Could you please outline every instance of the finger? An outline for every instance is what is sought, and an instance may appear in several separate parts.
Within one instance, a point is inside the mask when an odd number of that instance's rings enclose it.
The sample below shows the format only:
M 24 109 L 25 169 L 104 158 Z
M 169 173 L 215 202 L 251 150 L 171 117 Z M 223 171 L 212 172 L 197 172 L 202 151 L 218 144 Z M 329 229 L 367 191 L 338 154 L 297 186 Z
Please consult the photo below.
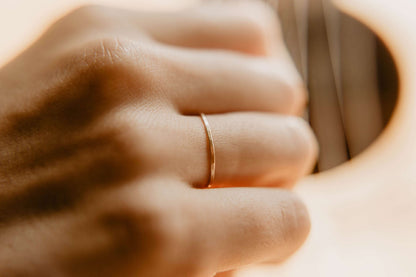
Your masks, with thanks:
M 225 189 L 196 191 L 193 200 L 193 213 L 191 213 L 191 233 L 193 237 L 192 243 L 194 247 L 194 256 L 204 268 L 212 268 L 218 272 L 237 268 L 249 264 L 273 260 L 278 262 L 284 260 L 300 247 L 309 232 L 310 225 L 307 211 L 303 204 L 291 192 L 275 189 L 251 189 L 235 188 L 233 189 Z
M 233 271 L 228 271 L 224 272 L 221 272 L 216 274 L 214 277 L 233 277 Z
M 248 56 L 241 53 L 226 51 L 214 51 L 210 49 L 199 50 L 179 47 L 171 47 L 170 45 L 153 43 L 152 48 L 157 55 L 153 62 L 155 63 L 162 62 L 159 68 L 151 73 L 160 73 L 160 78 L 164 80 L 162 89 L 172 96 L 177 108 L 186 114 L 203 112 L 208 113 L 248 110 L 270 111 L 284 113 L 297 113 L 304 107 L 306 96 L 305 89 L 300 78 L 285 49 L 281 40 L 276 40 L 283 48 L 270 58 Z M 94 28 L 88 32 L 88 41 L 91 41 L 91 31 L 94 37 L 108 36 L 129 37 L 135 41 L 144 41 L 143 30 L 151 36 L 160 29 L 169 34 L 165 30 L 168 26 L 176 28 L 175 20 L 180 20 L 182 15 L 143 13 L 100 7 L 88 7 L 74 12 L 76 21 L 82 21 L 84 25 L 91 21 L 98 25 L 98 29 Z M 232 37 L 236 29 L 223 34 L 224 38 Z M 225 40 L 221 37 L 216 37 L 213 41 L 220 43 Z M 143 66 L 137 58 L 129 56 L 129 61 L 136 61 Z M 214 34 L 222 34 L 222 27 L 212 32 Z M 242 24 L 236 24 L 244 30 L 243 34 L 249 33 Z M 196 25 L 190 20 L 184 26 L 188 27 Z M 215 17 L 215 13 L 205 16 L 208 18 Z M 118 40 L 113 47 L 120 48 Z M 104 28 L 106 35 L 97 30 Z M 217 49 L 228 49 L 218 45 Z M 224 20 L 230 18 L 224 15 Z M 179 34 L 171 35 L 176 38 Z M 244 19 L 247 16 L 238 16 Z M 218 21 L 210 19 L 213 23 Z M 240 40 L 236 45 L 241 45 Z M 171 17 L 170 21 L 164 22 Z
M 128 12 L 132 21 L 142 30 L 146 31 L 149 34 L 156 40 L 162 43 L 184 47 L 199 48 L 224 49 L 242 52 L 255 55 L 272 55 L 285 50 L 280 33 L 280 24 L 274 11 L 267 5 L 260 1 L 234 1 L 226 3 L 207 3 L 192 9 L 168 14 L 145 14 L 134 12 Z
M 317 155 L 317 144 L 310 128 L 306 122 L 296 117 L 281 116 L 269 114 L 249 113 L 229 113 L 231 114 L 213 115 L 207 116 L 212 133 L 216 157 L 216 173 L 214 186 L 290 186 L 311 170 Z M 210 156 L 207 137 L 200 117 L 188 117 L 187 124 L 187 132 L 192 135 L 181 141 L 181 147 L 177 147 L 181 153 L 192 153 L 192 155 L 178 155 L 176 164 L 181 165 L 183 169 L 182 174 L 187 177 L 189 182 L 198 187 L 206 185 L 210 174 L 209 160 Z
M 235 111 L 257 111 L 274 112 L 288 114 L 299 114 L 306 104 L 306 90 L 301 79 L 291 61 L 279 58 L 271 59 L 256 58 L 230 53 L 214 51 L 184 51 L 176 49 L 165 49 L 163 56 L 167 68 L 174 67 L 173 74 L 167 75 L 170 81 L 165 83 L 165 89 L 179 111 L 184 114 L 215 113 L 221 113 Z

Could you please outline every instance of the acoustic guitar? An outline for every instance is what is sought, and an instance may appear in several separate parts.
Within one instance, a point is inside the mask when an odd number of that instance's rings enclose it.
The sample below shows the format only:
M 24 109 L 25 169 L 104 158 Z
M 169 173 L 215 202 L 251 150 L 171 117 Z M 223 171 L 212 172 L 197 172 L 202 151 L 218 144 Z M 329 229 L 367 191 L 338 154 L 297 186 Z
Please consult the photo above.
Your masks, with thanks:
M 412 0 L 338 0 L 333 3 L 338 10 L 360 21 L 379 36 L 391 53 L 397 68 L 399 83 L 399 93 L 390 121 L 378 137 L 363 151 L 330 170 L 322 171 L 307 178 L 297 186 L 296 191 L 306 202 L 310 211 L 312 226 L 310 236 L 304 246 L 288 261 L 279 265 L 262 265 L 244 269 L 232 274 L 237 277 L 253 277 L 272 276 L 287 277 L 306 276 L 310 277 L 355 276 L 392 276 L 405 277 L 416 276 L 416 28 L 416 2 Z M 349 43 L 352 49 L 364 40 Z M 331 33 L 333 26 L 327 28 L 327 34 Z M 364 60 L 360 66 L 368 66 Z M 332 66 L 336 65 L 336 61 L 332 60 Z M 357 66 L 356 71 L 363 70 Z M 311 98 L 312 110 L 314 102 Z

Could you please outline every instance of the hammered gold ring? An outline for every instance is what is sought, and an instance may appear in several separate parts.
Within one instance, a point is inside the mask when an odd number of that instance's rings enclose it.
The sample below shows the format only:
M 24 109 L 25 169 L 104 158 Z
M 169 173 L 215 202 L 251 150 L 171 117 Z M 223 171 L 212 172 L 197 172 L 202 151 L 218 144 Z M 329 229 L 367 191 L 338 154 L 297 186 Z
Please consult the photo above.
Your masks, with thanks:
M 211 187 L 213 184 L 215 179 L 216 167 L 216 162 L 215 147 L 211 128 L 208 120 L 205 114 L 201 112 L 200 116 L 204 125 L 206 133 L 208 138 L 210 154 L 210 175 L 207 187 Z

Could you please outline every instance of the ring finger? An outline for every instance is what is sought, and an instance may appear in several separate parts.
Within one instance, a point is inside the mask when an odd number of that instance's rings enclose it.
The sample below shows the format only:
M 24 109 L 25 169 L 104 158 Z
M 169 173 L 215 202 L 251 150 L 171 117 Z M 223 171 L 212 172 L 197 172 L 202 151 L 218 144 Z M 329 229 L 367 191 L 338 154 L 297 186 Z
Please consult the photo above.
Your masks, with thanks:
M 245 113 L 233 113 L 207 116 L 212 132 L 216 158 L 216 173 L 214 186 L 289 186 L 302 176 L 310 171 L 314 163 L 317 153 L 317 146 L 312 132 L 307 124 L 299 118 L 280 115 L 247 112 Z M 185 175 L 189 177 L 189 182 L 199 187 L 206 185 L 210 177 L 209 151 L 206 134 L 201 118 L 194 116 L 188 118 L 188 127 L 194 135 L 189 137 L 188 149 L 180 149 L 186 153 L 194 153 L 191 157 L 184 155 L 185 160 L 180 162 L 187 165 Z

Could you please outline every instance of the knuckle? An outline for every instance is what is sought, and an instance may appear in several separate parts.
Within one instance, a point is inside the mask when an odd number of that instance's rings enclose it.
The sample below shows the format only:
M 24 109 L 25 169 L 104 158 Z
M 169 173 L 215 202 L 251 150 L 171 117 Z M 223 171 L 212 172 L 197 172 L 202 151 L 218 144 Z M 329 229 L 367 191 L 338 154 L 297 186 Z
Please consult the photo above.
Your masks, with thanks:
M 143 91 L 145 86 L 147 89 L 154 81 L 154 76 L 157 71 L 153 69 L 157 67 L 159 59 L 157 55 L 149 46 L 146 41 L 139 43 L 128 38 L 123 38 L 109 35 L 92 41 L 87 49 L 89 62 L 87 62 L 91 68 L 103 73 L 104 80 L 117 81 L 116 85 L 122 85 L 122 91 L 131 92 L 125 88 L 135 87 L 135 93 L 129 96 L 136 95 L 137 91 Z
M 300 115 L 306 106 L 308 99 L 308 94 L 305 86 L 301 78 L 289 61 L 270 61 L 262 59 L 256 59 L 254 60 L 250 60 L 249 66 L 250 74 L 255 77 L 262 80 L 263 87 L 259 87 L 259 91 L 261 91 L 263 96 L 268 97 L 261 100 L 270 100 L 268 101 L 264 101 L 264 109 L 274 112 L 292 115 Z
M 88 59 L 87 63 L 95 69 L 115 69 L 119 70 L 125 67 L 131 67 L 133 63 L 129 62 L 128 57 L 134 55 L 133 51 L 137 46 L 133 42 L 128 39 L 123 39 L 113 36 L 99 38 L 89 42 L 85 45 L 85 50 L 82 54 L 82 56 Z M 118 72 L 117 70 L 112 73 Z
M 63 54 L 60 60 L 63 75 L 68 83 L 78 83 L 81 90 L 89 95 L 101 95 L 118 101 L 129 98 L 142 96 L 141 92 L 145 91 L 144 88 L 149 84 L 151 75 L 147 69 L 152 65 L 149 60 L 145 50 L 141 51 L 143 47 L 128 39 L 119 38 L 111 36 L 108 36 L 86 42 L 82 45 Z M 130 88 L 135 88 L 133 94 Z M 121 93 L 114 93 L 115 90 Z M 140 59 L 140 63 L 136 61 Z M 115 101 L 112 103 L 119 103 Z
M 133 193 L 129 190 L 117 195 L 115 201 L 113 197 L 111 208 L 105 212 L 103 218 L 114 244 L 116 248 L 124 250 L 127 255 L 134 258 L 136 264 L 139 260 L 139 267 L 142 266 L 144 270 L 157 266 L 166 266 L 170 268 L 177 268 L 181 271 L 184 256 L 179 256 L 181 253 L 180 249 L 186 248 L 186 236 L 183 230 L 186 225 L 184 221 L 184 217 L 174 208 L 165 203 L 155 203 L 149 199 L 154 199 L 154 197 L 149 197 L 149 190 L 146 195 L 141 197 L 142 193 Z
M 308 100 L 308 94 L 304 85 L 296 73 L 292 73 L 291 70 L 286 67 L 281 70 L 279 70 L 274 74 L 267 80 L 268 84 L 267 90 L 270 94 L 274 101 L 270 101 L 266 103 L 271 111 L 276 112 L 292 115 L 301 115 L 305 108 L 307 104 Z
M 97 39 L 93 39 L 85 42 L 61 53 L 58 61 L 61 75 L 73 77 L 83 80 L 98 76 L 91 73 L 97 73 L 103 71 L 100 69 L 108 68 L 116 64 L 116 62 L 121 63 L 121 56 L 122 46 L 121 41 L 119 41 L 115 38 L 101 38 Z M 118 59 L 114 59 L 115 56 Z
M 287 108 L 289 113 L 291 114 L 300 115 L 305 108 L 307 104 L 308 100 L 308 95 L 306 89 L 302 83 L 300 82 L 294 81 L 294 82 L 286 84 L 287 90 Z
M 270 6 L 260 1 L 253 1 L 246 4 L 245 22 L 246 23 L 242 25 L 245 27 L 245 32 L 252 37 L 252 41 L 258 44 L 258 46 L 262 48 L 267 51 L 272 46 L 271 44 L 273 43 L 271 39 L 277 39 L 281 37 L 280 23 L 275 13 L 270 7 Z
M 163 225 L 164 216 L 161 211 L 140 205 L 129 196 L 125 196 L 116 201 L 113 202 L 113 207 L 103 215 L 103 222 L 107 227 L 117 248 L 124 249 L 126 254 L 136 256 L 144 261 L 153 262 L 157 257 L 157 253 L 164 250 L 169 239 L 170 235 Z
M 142 170 L 147 172 L 161 167 L 160 159 L 167 159 L 170 152 L 169 149 L 170 145 L 162 131 L 158 131 L 157 123 L 150 119 L 151 115 L 146 111 L 138 113 L 129 109 L 123 109 L 125 110 L 109 115 L 107 124 L 116 129 L 119 136 L 119 138 L 129 151 L 131 155 L 135 157 Z
M 297 165 L 298 170 L 300 176 L 306 174 L 311 168 L 316 160 L 318 153 L 318 144 L 316 139 L 311 128 L 307 122 L 301 118 L 294 117 L 289 120 L 288 124 L 289 130 L 292 130 L 291 138 L 296 148 L 296 151 L 294 151 L 294 159 Z
M 285 113 L 296 115 L 301 115 L 308 102 L 308 93 L 302 79 L 299 74 L 290 60 L 284 60 L 277 63 L 275 62 L 272 63 L 272 72 L 274 72 L 274 85 L 270 86 L 276 91 L 281 91 L 282 98 L 280 101 L 284 107 L 281 107 L 282 111 Z

